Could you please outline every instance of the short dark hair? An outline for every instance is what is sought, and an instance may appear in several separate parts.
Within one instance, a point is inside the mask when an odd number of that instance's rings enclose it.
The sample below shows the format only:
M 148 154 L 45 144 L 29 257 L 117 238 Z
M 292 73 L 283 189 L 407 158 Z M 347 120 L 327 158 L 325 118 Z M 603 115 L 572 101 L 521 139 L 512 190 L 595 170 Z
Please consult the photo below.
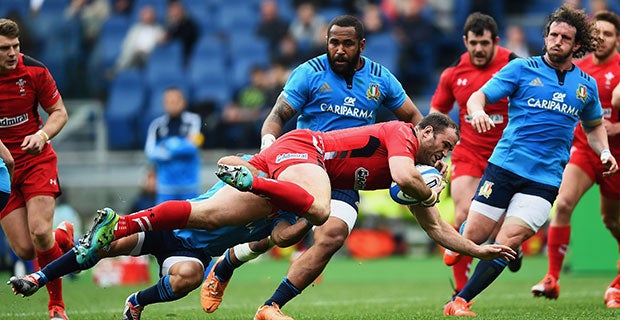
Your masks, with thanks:
M 20 34 L 19 28 L 16 22 L 12 20 L 3 18 L 1 19 L 0 20 L 0 36 L 3 36 L 11 39 L 18 38 Z
M 547 37 L 549 34 L 551 24 L 555 22 L 557 23 L 564 22 L 576 28 L 575 44 L 579 44 L 581 47 L 573 53 L 573 58 L 581 58 L 586 54 L 593 51 L 598 47 L 600 39 L 595 34 L 595 26 L 593 21 L 588 16 L 583 9 L 575 9 L 567 5 L 563 5 L 552 13 L 547 17 L 547 22 L 545 26 L 544 36 Z M 544 48 L 546 52 L 546 44 Z
M 453 128 L 456 132 L 458 138 L 460 139 L 460 131 L 458 125 L 448 116 L 442 113 L 434 112 L 429 114 L 420 121 L 417 126 L 418 128 L 423 129 L 428 126 L 432 126 L 434 133 L 439 133 L 444 132 L 448 128 Z
M 605 21 L 610 23 L 615 26 L 616 36 L 620 35 L 620 16 L 619 16 L 615 13 L 608 11 L 601 11 L 597 13 L 596 13 L 594 17 L 595 22 L 596 21 Z
M 354 27 L 357 39 L 361 41 L 365 36 L 365 32 L 364 27 L 361 21 L 357 17 L 350 15 L 342 15 L 334 18 L 330 22 L 327 29 L 327 37 L 331 31 L 331 30 L 334 25 L 342 27 Z
M 487 30 L 491 32 L 492 39 L 495 39 L 498 35 L 498 27 L 496 22 L 493 17 L 479 12 L 474 12 L 468 16 L 464 25 L 463 32 L 463 36 L 467 37 L 469 31 L 478 36 L 483 35 L 485 30 Z

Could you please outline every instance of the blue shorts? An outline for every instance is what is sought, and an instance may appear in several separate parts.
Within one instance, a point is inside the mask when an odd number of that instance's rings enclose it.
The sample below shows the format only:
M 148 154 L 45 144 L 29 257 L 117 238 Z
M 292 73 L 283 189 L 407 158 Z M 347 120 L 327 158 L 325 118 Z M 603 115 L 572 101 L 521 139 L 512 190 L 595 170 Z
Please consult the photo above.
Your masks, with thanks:
M 551 185 L 539 183 L 522 177 L 489 162 L 481 179 L 473 200 L 498 208 L 507 208 L 511 200 L 516 193 L 520 193 L 534 196 L 542 198 L 553 204 L 558 194 L 559 188 Z
M 185 247 L 182 241 L 176 237 L 174 235 L 171 231 L 154 231 L 150 232 L 145 232 L 145 238 L 139 255 L 150 254 L 157 258 L 158 263 L 161 267 L 164 262 L 167 258 L 175 256 L 192 257 L 201 261 L 205 267 L 208 266 L 211 260 L 211 256 L 207 255 L 202 249 Z
M 355 190 L 332 189 L 332 193 L 331 196 L 332 200 L 337 200 L 342 201 L 348 204 L 356 210 L 354 211 L 359 211 L 358 208 L 358 204 L 360 200 L 359 191 Z

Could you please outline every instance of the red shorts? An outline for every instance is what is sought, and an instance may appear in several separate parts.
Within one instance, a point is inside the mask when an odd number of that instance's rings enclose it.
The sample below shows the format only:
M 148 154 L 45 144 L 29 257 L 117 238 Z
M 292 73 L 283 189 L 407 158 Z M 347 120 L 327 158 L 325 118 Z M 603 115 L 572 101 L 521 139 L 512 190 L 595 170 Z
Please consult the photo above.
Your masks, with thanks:
M 453 151 L 451 157 L 451 165 L 450 180 L 462 176 L 471 176 L 481 178 L 488 163 L 488 158 L 482 156 L 477 152 L 460 147 L 457 145 Z
M 57 155 L 49 144 L 43 149 L 42 153 L 37 155 L 23 154 L 15 158 L 16 165 L 11 188 L 11 194 L 7 205 L 0 213 L 0 219 L 4 217 L 14 210 L 25 206 L 26 202 L 34 196 L 45 195 L 51 196 L 57 198 L 61 193 L 58 178 Z
M 250 163 L 258 169 L 268 174 L 271 178 L 276 179 L 282 171 L 288 167 L 296 164 L 307 163 L 316 164 L 324 168 L 323 157 L 323 143 L 321 137 L 314 132 L 307 130 L 295 130 L 284 135 L 278 139 L 273 144 L 250 159 Z
M 593 150 L 587 147 L 585 148 L 573 148 L 571 151 L 571 156 L 569 162 L 570 163 L 577 166 L 585 172 L 589 176 L 591 180 L 599 184 L 600 190 L 600 194 L 610 199 L 616 200 L 620 200 L 620 174 L 617 173 L 608 177 L 603 177 L 602 173 L 606 171 L 606 167 L 601 163 L 600 159 Z M 620 153 L 614 152 L 614 157 L 620 157 Z

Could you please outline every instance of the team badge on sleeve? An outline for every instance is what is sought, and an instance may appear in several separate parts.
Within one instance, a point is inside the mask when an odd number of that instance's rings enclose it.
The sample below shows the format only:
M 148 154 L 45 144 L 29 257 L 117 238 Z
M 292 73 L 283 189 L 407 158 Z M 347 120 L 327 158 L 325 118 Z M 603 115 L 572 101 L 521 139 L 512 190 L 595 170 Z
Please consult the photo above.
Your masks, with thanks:
M 587 90 L 585 86 L 581 84 L 580 83 L 576 91 L 576 97 L 582 101 L 583 102 L 585 102 L 587 98 Z
M 378 101 L 380 97 L 381 93 L 379 89 L 379 88 L 378 84 L 371 84 L 370 83 L 369 88 L 366 93 L 369 100 L 373 100 Z

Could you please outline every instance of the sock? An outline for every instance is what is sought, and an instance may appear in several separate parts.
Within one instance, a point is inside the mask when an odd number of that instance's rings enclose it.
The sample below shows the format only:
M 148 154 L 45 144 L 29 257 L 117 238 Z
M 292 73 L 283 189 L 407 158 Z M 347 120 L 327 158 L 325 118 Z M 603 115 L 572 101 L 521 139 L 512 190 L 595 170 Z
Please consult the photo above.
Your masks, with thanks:
M 64 230 L 59 228 L 55 228 L 53 232 L 54 233 L 54 237 L 56 241 L 61 249 L 63 253 L 65 253 L 71 250 L 74 244 L 72 239 L 70 238 L 68 233 Z
M 62 294 L 62 280 L 63 279 L 60 278 L 47 282 L 46 288 L 49 295 L 48 308 L 55 305 L 64 308 L 64 304 Z M 62 252 L 56 241 L 53 246 L 53 247 L 48 250 L 44 251 L 37 251 L 37 259 L 39 267 L 44 267 L 54 260 L 62 255 Z
M 571 227 L 570 226 L 549 226 L 547 239 L 548 239 L 547 247 L 548 249 L 548 274 L 552 275 L 557 281 L 559 278 L 566 252 L 569 244 Z
M 472 276 L 463 289 L 458 295 L 467 301 L 470 301 L 485 289 L 500 275 L 507 265 L 507 262 L 500 258 L 493 260 L 483 260 L 479 261 Z
M 276 180 L 267 178 L 258 177 L 254 177 L 252 184 L 252 192 L 259 195 L 263 195 L 269 197 L 274 204 L 280 209 L 293 212 L 299 216 L 301 216 L 306 213 L 314 201 L 314 197 L 304 189 L 298 185 L 292 182 Z
M 42 286 L 50 280 L 54 280 L 62 277 L 63 276 L 79 270 L 85 270 L 90 268 L 96 264 L 100 259 L 95 255 L 89 260 L 82 265 L 78 264 L 76 260 L 76 255 L 74 251 L 70 250 L 63 255 L 59 258 L 55 260 L 48 264 L 37 273 L 43 276 L 44 280 L 42 284 L 41 278 L 39 281 L 39 285 Z
M 609 286 L 610 287 L 614 287 L 618 289 L 620 289 L 620 275 L 618 275 L 612 282 Z
M 473 259 L 474 258 L 470 256 L 462 255 L 460 261 L 456 264 L 452 266 L 452 269 L 455 282 L 455 290 L 459 292 L 463 289 L 467 282 L 469 278 L 469 274 L 471 266 Z
M 273 301 L 280 307 L 282 307 L 288 302 L 301 293 L 301 291 L 297 288 L 284 276 L 283 280 L 270 299 L 265 302 L 264 305 L 271 305 Z
M 227 249 L 224 255 L 225 258 L 217 265 L 214 272 L 216 277 L 221 281 L 224 282 L 228 282 L 232 276 L 233 273 L 237 266 L 236 266 L 231 262 L 230 257 L 230 250 Z
M 139 291 L 135 296 L 135 301 L 139 307 L 144 307 L 149 304 L 172 301 L 182 298 L 184 295 L 180 296 L 174 293 L 170 284 L 170 275 L 163 276 L 165 277 L 160 278 L 156 285 L 150 287 L 146 289 Z
M 146 231 L 156 231 L 182 229 L 187 225 L 191 211 L 191 205 L 188 201 L 174 200 L 172 201 L 167 201 L 153 207 L 124 216 L 121 216 L 114 232 L 114 239 L 118 239 L 136 233 Z

